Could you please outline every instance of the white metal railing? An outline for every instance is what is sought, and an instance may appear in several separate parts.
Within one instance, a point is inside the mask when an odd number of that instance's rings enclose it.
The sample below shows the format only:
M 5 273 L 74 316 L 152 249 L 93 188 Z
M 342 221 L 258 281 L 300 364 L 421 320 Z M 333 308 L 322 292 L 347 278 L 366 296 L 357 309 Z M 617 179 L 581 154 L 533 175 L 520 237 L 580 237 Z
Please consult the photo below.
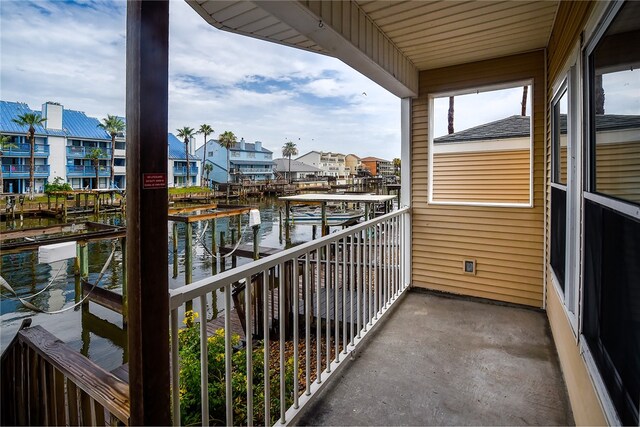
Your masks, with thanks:
M 245 265 L 170 291 L 171 329 L 172 395 L 174 424 L 180 424 L 180 366 L 178 342 L 179 322 L 185 304 L 196 301 L 195 308 L 199 313 L 198 324 L 186 327 L 199 328 L 201 381 L 200 390 L 202 425 L 209 425 L 209 361 L 208 356 L 207 313 L 212 292 L 224 291 L 224 345 L 225 419 L 216 421 L 234 426 L 234 412 L 241 403 L 246 409 L 246 419 L 237 422 L 272 424 L 286 425 L 311 400 L 364 337 L 409 286 L 407 250 L 408 246 L 409 208 L 403 208 L 385 215 Z M 242 402 L 232 396 L 232 316 L 238 316 L 243 321 L 246 337 L 246 395 Z M 254 410 L 255 394 L 264 400 L 263 419 L 257 419 Z M 261 366 L 254 367 L 254 351 L 264 351 Z M 281 374 L 287 370 L 287 360 L 293 364 L 293 379 Z M 254 372 L 262 377 L 261 389 L 254 390 Z M 274 405 L 271 395 L 274 384 L 278 391 L 279 402 Z M 232 294 L 235 289 L 237 307 L 232 311 Z M 244 286 L 244 298 L 238 298 L 238 286 Z M 285 350 L 288 341 L 294 341 L 289 347 L 290 359 Z M 270 361 L 273 354 L 277 354 L 277 361 Z M 270 374 L 279 375 L 279 379 L 271 378 Z

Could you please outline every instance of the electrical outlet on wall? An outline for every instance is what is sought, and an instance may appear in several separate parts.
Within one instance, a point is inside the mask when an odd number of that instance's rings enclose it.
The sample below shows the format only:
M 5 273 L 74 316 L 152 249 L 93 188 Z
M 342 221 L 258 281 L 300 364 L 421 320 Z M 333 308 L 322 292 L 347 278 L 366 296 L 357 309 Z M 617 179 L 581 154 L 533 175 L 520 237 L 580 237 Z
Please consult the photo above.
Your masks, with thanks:
M 471 274 L 475 275 L 476 273 L 476 260 L 474 259 L 466 259 L 464 260 L 463 261 L 463 272 L 466 274 Z

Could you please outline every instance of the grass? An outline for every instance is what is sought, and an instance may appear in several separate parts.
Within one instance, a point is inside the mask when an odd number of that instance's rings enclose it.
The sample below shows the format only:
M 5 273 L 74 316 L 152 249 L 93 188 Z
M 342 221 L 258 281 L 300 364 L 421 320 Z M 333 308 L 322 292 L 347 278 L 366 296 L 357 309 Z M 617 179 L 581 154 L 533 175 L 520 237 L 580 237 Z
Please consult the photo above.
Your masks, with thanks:
M 213 191 L 210 188 L 197 186 L 193 186 L 191 187 L 185 187 L 169 188 L 168 190 L 170 195 L 179 195 L 195 193 L 209 192 Z

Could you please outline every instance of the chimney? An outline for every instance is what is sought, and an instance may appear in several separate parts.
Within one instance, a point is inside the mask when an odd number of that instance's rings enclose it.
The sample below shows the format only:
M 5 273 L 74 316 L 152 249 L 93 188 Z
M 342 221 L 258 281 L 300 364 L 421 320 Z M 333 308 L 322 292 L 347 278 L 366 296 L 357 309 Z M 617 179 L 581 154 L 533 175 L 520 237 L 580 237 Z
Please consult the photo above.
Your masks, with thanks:
M 245 148 L 245 142 L 244 138 L 240 138 L 242 139 L 239 141 L 238 147 L 240 150 L 244 150 Z
M 260 152 L 262 151 L 262 142 L 260 141 L 255 141 L 255 151 Z
M 189 148 L 189 153 L 190 155 L 194 155 L 195 151 L 195 137 L 190 137 Z
M 45 128 L 51 129 L 62 130 L 62 125 L 63 107 L 61 104 L 53 102 L 47 102 L 42 105 L 42 117 L 46 119 Z

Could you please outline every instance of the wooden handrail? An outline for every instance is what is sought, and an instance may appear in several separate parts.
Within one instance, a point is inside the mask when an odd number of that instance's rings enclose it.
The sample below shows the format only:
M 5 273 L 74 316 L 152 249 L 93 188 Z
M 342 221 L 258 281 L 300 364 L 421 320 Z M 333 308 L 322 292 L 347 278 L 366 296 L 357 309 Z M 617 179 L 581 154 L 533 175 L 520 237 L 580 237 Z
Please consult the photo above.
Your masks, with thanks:
M 121 424 L 128 425 L 130 412 L 128 384 L 109 372 L 100 367 L 39 326 L 21 329 L 2 355 L 1 366 L 3 379 L 1 387 L 2 395 L 2 425 L 90 425 Z

